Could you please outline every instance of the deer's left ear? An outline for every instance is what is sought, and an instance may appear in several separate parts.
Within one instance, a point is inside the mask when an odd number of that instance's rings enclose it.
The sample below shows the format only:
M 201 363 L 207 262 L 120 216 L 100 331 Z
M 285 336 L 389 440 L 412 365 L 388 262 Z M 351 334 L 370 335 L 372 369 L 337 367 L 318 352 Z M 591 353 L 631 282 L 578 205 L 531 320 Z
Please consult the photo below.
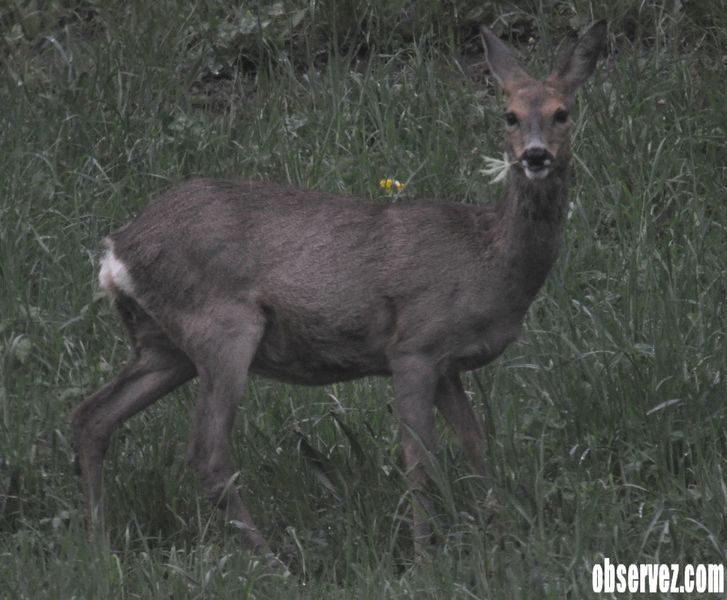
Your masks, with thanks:
M 607 32 L 607 25 L 605 20 L 595 22 L 584 35 L 574 43 L 566 44 L 558 53 L 554 70 L 548 78 L 549 81 L 564 88 L 567 94 L 572 95 L 592 74 L 599 58 L 605 51 Z

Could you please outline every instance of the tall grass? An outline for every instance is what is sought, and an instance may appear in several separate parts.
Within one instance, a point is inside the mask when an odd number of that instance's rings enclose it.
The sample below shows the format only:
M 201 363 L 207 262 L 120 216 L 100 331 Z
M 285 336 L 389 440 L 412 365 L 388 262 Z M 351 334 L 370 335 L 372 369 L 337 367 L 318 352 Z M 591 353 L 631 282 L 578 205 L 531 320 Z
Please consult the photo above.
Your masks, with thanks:
M 727 20 L 719 2 L 685 3 L 575 2 L 482 6 L 478 3 L 256 3 L 249 7 L 209 0 L 182 8 L 167 0 L 121 4 L 86 2 L 18 2 L 0 12 L 4 29 L 0 96 L 0 595 L 10 598 L 71 597 L 460 597 L 557 598 L 590 596 L 591 566 L 606 556 L 617 562 L 724 562 L 727 439 L 725 398 L 727 258 L 724 84 Z M 139 415 L 115 435 L 105 473 L 110 525 L 106 540 L 86 539 L 68 435 L 68 412 L 124 362 L 127 349 L 115 316 L 94 290 L 98 241 L 171 183 L 194 174 L 231 175 L 279 181 L 391 202 L 424 196 L 471 203 L 490 203 L 501 190 L 482 174 L 483 157 L 501 155 L 500 104 L 485 76 L 475 26 L 492 21 L 541 74 L 562 33 L 602 15 L 611 20 L 611 53 L 579 100 L 571 213 L 563 255 L 528 316 L 525 333 L 496 363 L 467 377 L 466 385 L 486 423 L 502 507 L 489 523 L 480 487 L 470 477 L 455 441 L 442 428 L 435 491 L 438 542 L 430 562 L 413 564 L 395 422 L 389 413 L 390 386 L 377 378 L 323 388 L 299 388 L 253 378 L 240 403 L 235 450 L 241 488 L 261 526 L 293 566 L 294 576 L 285 580 L 254 561 L 215 520 L 184 460 L 194 384 Z M 401 200 L 384 196 L 376 183 L 388 175 L 408 183 Z

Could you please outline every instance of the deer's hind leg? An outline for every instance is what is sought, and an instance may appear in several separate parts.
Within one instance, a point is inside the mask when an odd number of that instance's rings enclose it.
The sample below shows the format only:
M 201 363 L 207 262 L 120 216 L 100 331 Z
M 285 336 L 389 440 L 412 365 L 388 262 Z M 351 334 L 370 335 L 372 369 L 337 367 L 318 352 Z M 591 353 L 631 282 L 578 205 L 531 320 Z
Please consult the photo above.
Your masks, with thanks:
M 102 491 L 102 463 L 113 432 L 125 421 L 193 377 L 196 372 L 194 366 L 186 355 L 177 348 L 149 315 L 130 297 L 120 294 L 114 301 L 132 341 L 132 353 L 126 366 L 109 382 L 74 409 L 71 419 L 72 435 L 84 493 L 86 508 L 92 525 L 103 523 Z
M 269 553 L 266 541 L 254 523 L 234 483 L 236 471 L 231 456 L 231 438 L 238 403 L 243 391 L 248 371 L 264 331 L 264 322 L 254 309 L 244 304 L 216 308 L 195 336 L 199 341 L 192 343 L 194 350 L 190 350 L 199 374 L 200 386 L 188 455 L 189 462 L 196 470 L 211 502 L 223 512 L 225 521 L 239 528 L 243 542 L 255 552 Z

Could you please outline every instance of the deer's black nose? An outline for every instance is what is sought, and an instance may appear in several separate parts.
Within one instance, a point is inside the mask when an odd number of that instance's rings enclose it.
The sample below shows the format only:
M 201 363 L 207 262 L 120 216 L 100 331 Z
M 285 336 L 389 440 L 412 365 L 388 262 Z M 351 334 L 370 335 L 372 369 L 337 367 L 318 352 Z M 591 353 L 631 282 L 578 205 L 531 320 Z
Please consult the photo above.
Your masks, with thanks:
M 539 170 L 549 165 L 552 161 L 553 157 L 544 147 L 533 147 L 524 151 L 521 157 L 521 162 L 529 169 L 533 171 Z

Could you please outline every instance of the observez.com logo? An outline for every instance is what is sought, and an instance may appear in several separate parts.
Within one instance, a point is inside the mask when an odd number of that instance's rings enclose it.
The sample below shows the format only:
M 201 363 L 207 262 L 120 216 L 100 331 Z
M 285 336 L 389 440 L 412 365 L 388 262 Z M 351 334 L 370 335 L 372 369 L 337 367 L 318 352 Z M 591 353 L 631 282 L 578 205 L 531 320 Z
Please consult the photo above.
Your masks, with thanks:
M 632 593 L 693 594 L 724 594 L 724 564 L 710 564 L 686 565 L 659 563 L 629 564 L 612 563 L 609 558 L 604 558 L 603 564 L 595 564 L 592 569 L 592 585 L 594 593 Z

